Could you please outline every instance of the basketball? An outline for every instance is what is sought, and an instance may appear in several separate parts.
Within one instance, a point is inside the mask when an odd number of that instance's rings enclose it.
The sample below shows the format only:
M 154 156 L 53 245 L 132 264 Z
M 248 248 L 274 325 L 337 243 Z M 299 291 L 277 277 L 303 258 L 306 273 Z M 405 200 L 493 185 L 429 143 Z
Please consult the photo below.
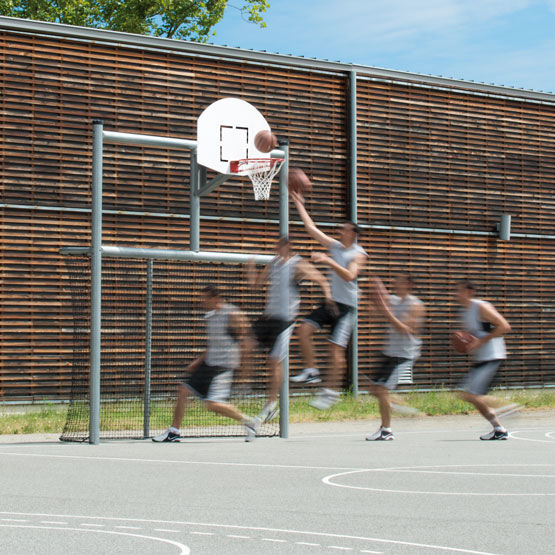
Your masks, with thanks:
M 295 192 L 304 195 L 312 191 L 312 183 L 306 175 L 304 171 L 298 168 L 290 168 L 288 178 L 288 187 L 291 192 Z
M 468 354 L 470 345 L 475 338 L 475 337 L 468 332 L 464 331 L 456 331 L 451 334 L 451 343 L 455 351 L 462 354 Z
M 256 149 L 264 153 L 268 153 L 278 146 L 277 137 L 267 130 L 262 130 L 257 133 L 255 137 L 254 142 Z

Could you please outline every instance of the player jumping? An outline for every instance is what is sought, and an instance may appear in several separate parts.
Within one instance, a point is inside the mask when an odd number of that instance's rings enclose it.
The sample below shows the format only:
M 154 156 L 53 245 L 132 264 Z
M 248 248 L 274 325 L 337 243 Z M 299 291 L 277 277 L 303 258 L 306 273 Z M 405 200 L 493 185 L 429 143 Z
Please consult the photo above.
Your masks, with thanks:
M 331 368 L 327 378 L 327 384 L 332 387 L 338 383 L 345 364 L 345 351 L 351 335 L 358 292 L 356 281 L 360 270 L 366 259 L 366 252 L 357 244 L 358 226 L 352 222 L 345 222 L 339 229 L 339 240 L 334 239 L 317 228 L 304 206 L 304 197 L 300 194 L 291 190 L 291 196 L 308 234 L 328 250 L 327 254 L 314 252 L 311 257 L 313 262 L 324 264 L 330 268 L 329 276 L 333 303 L 325 302 L 309 314 L 299 328 L 299 336 L 305 367 L 299 375 L 291 378 L 292 382 L 320 383 L 321 379 L 315 361 L 312 340 L 314 330 L 326 327 L 331 328 L 330 345 Z M 311 401 L 311 406 L 323 410 L 329 408 L 339 401 L 340 393 L 328 387 L 321 389 Z
M 251 418 L 244 415 L 235 407 L 228 403 L 234 370 L 239 367 L 241 359 L 241 346 L 245 350 L 248 333 L 248 324 L 245 315 L 233 305 L 225 302 L 216 286 L 206 286 L 203 291 L 203 303 L 208 312 L 205 316 L 207 327 L 208 342 L 207 349 L 185 370 L 192 373 L 186 382 L 179 386 L 177 399 L 174 409 L 172 425 L 160 435 L 151 439 L 155 442 L 175 442 L 180 440 L 179 429 L 187 406 L 194 396 L 203 400 L 207 409 L 240 422 L 244 425 L 246 434 L 245 441 L 252 441 L 255 437 L 261 421 L 255 417 Z
M 287 237 L 280 237 L 276 245 L 277 256 L 261 271 L 256 273 L 253 261 L 249 261 L 247 268 L 249 285 L 258 287 L 268 280 L 268 290 L 264 315 L 255 322 L 253 326 L 255 338 L 258 344 L 267 350 L 270 375 L 269 399 L 258 416 L 264 422 L 271 420 L 275 415 L 277 408 L 277 398 L 283 377 L 283 367 L 282 362 L 288 352 L 289 343 L 300 304 L 299 283 L 304 279 L 317 283 L 321 288 L 327 303 L 331 301 L 331 291 L 326 279 L 312 264 L 291 252 L 289 241 Z

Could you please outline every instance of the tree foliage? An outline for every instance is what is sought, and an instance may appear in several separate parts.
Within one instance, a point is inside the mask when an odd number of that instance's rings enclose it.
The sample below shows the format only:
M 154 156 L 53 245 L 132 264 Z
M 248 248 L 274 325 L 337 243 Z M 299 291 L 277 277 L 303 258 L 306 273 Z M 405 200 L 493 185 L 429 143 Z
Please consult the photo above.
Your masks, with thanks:
M 213 28 L 223 17 L 225 9 L 228 5 L 240 11 L 243 18 L 264 28 L 263 14 L 269 7 L 269 0 L 235 0 L 239 6 L 228 3 L 228 0 L 0 0 L 0 15 L 106 29 L 134 33 L 206 42 L 210 36 L 215 34 Z

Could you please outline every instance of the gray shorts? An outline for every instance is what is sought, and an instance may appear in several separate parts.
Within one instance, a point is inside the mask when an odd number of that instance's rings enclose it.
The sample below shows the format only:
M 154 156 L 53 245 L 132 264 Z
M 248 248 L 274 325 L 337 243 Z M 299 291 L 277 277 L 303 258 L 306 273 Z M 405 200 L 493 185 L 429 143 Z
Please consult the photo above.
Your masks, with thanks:
M 475 395 L 486 395 L 495 376 L 503 360 L 493 360 L 491 361 L 485 361 L 474 364 L 470 371 L 461 385 L 461 390 L 462 390 Z

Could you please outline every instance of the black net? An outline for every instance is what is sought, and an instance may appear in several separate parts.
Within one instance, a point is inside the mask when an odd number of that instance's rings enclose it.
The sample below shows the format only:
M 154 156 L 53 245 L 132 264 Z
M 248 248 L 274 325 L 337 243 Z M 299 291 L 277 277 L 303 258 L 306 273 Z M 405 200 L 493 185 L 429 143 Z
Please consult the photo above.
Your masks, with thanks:
M 251 289 L 244 279 L 244 267 L 239 264 L 153 260 L 150 403 L 148 436 L 157 435 L 170 425 L 178 386 L 188 377 L 186 368 L 206 347 L 205 311 L 201 305 L 201 291 L 206 285 L 214 284 L 221 290 L 226 300 L 241 309 L 251 322 L 262 313 L 264 306 L 264 292 Z M 103 260 L 100 439 L 145 438 L 145 373 L 147 336 L 147 260 L 105 258 Z M 89 339 L 90 317 L 90 262 L 88 258 L 67 257 L 69 284 L 73 307 L 73 353 L 72 392 L 66 424 L 61 439 L 67 441 L 85 441 L 89 439 Z M 252 359 L 252 368 L 248 371 L 243 367 L 235 372 L 230 402 L 247 416 L 254 416 L 260 411 L 266 399 L 266 388 L 269 378 L 263 353 L 255 352 Z M 243 436 L 245 430 L 239 422 L 207 410 L 202 401 L 194 400 L 187 408 L 181 431 L 183 437 Z M 279 433 L 278 417 L 260 427 L 260 435 L 273 436 Z

